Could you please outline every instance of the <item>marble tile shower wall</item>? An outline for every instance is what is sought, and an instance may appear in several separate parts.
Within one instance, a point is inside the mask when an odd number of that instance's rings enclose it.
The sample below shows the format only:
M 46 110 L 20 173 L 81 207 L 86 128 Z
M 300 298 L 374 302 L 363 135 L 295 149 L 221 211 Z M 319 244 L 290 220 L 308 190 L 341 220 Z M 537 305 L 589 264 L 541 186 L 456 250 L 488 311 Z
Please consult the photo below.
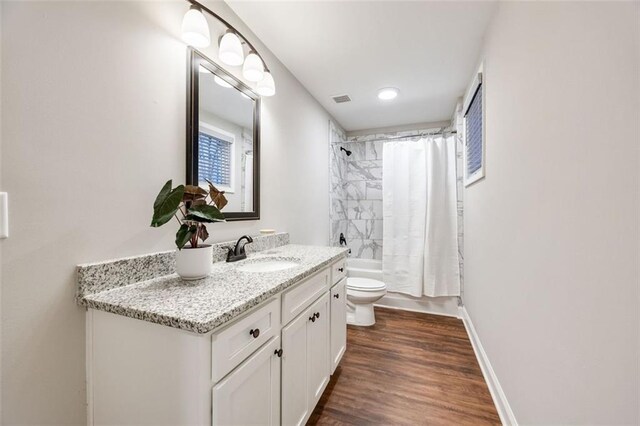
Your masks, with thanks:
M 347 171 L 344 186 L 347 197 L 346 222 L 346 237 L 353 256 L 357 258 L 372 259 L 382 259 L 383 222 L 382 217 L 382 141 L 353 141 L 347 145 L 352 154 L 347 159 Z
M 329 144 L 330 142 L 329 156 L 330 174 L 330 235 L 329 237 L 331 246 L 339 246 L 340 236 L 341 233 L 346 236 L 347 232 L 347 226 L 346 222 L 347 214 L 347 195 L 345 185 L 347 173 L 347 157 L 344 152 L 339 149 L 348 145 L 343 143 L 346 141 L 346 135 L 336 126 L 330 121 Z

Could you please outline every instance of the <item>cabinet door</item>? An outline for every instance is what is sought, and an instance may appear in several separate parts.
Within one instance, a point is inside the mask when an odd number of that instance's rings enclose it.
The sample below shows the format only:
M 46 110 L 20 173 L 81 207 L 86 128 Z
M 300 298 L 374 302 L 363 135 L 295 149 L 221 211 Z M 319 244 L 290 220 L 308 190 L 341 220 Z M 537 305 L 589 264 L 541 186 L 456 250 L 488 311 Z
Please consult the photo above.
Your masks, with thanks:
M 213 425 L 271 425 L 275 426 L 280 424 L 280 372 L 281 364 L 280 359 L 275 352 L 280 348 L 280 341 L 279 337 L 274 337 L 254 354 L 234 370 L 225 378 L 214 386 L 212 394 L 213 401 L 212 410 Z
M 311 409 L 313 409 L 320 398 L 329 381 L 330 371 L 329 312 L 329 294 L 327 292 L 320 298 L 308 309 L 307 328 L 307 369 L 309 400 Z M 311 316 L 315 316 L 315 320 L 310 320 Z
M 343 355 L 346 349 L 346 278 L 344 278 L 331 289 L 330 308 L 331 313 L 330 318 L 330 336 L 331 374 L 333 374 Z
M 307 376 L 307 322 L 309 322 L 307 312 L 304 312 L 282 329 L 282 347 L 283 351 L 282 360 L 282 424 L 286 426 L 299 425 L 305 422 L 309 412 Z

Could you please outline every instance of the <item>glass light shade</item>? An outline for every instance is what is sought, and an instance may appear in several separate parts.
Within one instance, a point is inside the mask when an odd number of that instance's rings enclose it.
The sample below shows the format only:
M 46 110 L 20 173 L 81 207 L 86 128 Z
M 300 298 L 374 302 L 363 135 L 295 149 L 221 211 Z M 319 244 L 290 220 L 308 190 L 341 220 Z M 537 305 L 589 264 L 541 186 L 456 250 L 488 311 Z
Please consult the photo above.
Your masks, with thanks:
M 224 63 L 231 66 L 240 66 L 244 61 L 244 54 L 241 41 L 237 35 L 232 32 L 227 32 L 221 39 L 219 45 L 219 58 Z
M 219 85 L 225 88 L 229 88 L 233 87 L 233 86 L 223 79 L 216 75 L 214 75 L 214 81 Z
M 200 10 L 191 7 L 184 16 L 182 24 L 182 38 L 184 42 L 191 46 L 201 48 L 209 46 L 210 42 L 210 34 L 208 25 L 205 17 Z
M 243 67 L 243 75 L 246 80 L 253 82 L 257 82 L 262 80 L 264 76 L 264 65 L 261 59 L 255 52 L 251 52 L 245 59 Z
M 271 96 L 275 95 L 275 87 L 274 80 L 270 72 L 266 71 L 262 80 L 257 83 L 256 90 L 261 96 Z

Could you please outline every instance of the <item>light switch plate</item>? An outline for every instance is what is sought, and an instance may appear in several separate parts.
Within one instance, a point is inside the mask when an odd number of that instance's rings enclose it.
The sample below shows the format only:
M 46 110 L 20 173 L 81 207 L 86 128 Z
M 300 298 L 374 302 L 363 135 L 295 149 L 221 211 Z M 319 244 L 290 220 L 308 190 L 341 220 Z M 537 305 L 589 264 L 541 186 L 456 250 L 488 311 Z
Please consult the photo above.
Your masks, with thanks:
M 8 207 L 8 192 L 0 192 L 0 239 L 8 238 L 9 234 Z

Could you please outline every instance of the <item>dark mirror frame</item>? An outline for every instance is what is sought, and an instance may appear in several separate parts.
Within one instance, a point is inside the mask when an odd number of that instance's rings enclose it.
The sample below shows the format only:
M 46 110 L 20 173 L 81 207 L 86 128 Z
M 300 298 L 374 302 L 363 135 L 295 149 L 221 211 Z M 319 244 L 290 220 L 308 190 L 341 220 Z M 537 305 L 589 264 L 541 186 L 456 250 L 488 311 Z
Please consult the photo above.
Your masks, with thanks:
M 255 220 L 260 220 L 260 97 L 252 89 L 195 49 L 189 47 L 187 77 L 187 111 L 186 176 L 186 183 L 190 185 L 198 185 L 198 155 L 199 123 L 199 67 L 202 66 L 226 81 L 239 91 L 245 94 L 254 101 L 253 130 L 253 211 L 245 212 L 230 212 L 222 211 L 228 221 Z

